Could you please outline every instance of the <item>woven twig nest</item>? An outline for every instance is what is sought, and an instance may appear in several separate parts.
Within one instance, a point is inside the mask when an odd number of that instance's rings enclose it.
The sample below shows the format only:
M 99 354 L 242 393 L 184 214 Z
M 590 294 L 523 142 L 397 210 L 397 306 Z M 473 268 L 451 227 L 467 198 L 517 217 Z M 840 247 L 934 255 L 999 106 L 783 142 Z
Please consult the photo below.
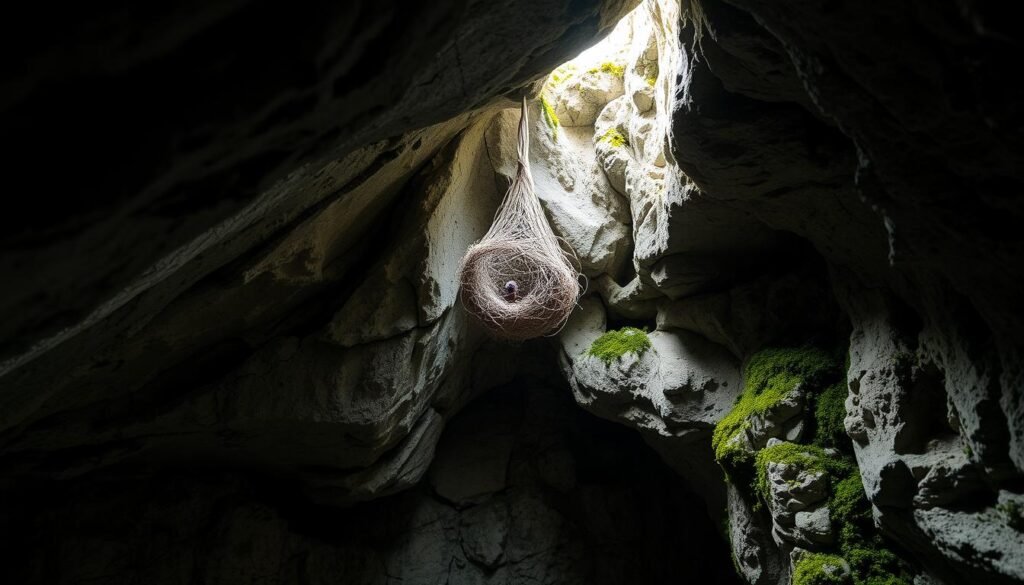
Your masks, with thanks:
M 518 138 L 518 169 L 491 227 L 481 240 L 469 248 L 462 260 L 460 268 L 460 296 L 466 309 L 495 337 L 511 340 L 525 340 L 557 331 L 569 317 L 580 295 L 579 271 L 575 267 L 575 257 L 561 245 L 560 240 L 555 236 L 535 194 L 528 158 L 529 133 L 525 97 L 522 106 Z

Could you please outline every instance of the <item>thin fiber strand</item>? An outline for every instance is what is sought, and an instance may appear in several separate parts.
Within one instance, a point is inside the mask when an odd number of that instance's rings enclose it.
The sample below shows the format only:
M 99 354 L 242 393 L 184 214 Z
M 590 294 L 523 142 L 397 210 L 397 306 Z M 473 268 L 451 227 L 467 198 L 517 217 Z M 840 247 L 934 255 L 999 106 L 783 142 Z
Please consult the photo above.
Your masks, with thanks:
M 496 338 L 511 340 L 524 340 L 548 334 L 559 329 L 569 317 L 580 295 L 579 271 L 574 267 L 574 258 L 564 251 L 559 240 L 554 234 L 535 194 L 528 156 L 529 134 L 526 101 L 524 97 L 518 133 L 518 162 L 517 171 L 489 230 L 481 240 L 468 249 L 460 265 L 460 296 L 465 307 Z

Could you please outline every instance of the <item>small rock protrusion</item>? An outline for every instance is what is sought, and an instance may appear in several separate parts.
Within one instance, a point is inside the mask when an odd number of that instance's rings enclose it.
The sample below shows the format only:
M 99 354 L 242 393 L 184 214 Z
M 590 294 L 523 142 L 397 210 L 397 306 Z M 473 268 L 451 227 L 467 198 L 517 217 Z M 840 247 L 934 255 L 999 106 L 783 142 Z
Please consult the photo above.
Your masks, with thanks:
M 807 511 L 800 511 L 795 514 L 795 527 L 799 536 L 808 542 L 814 544 L 831 544 L 834 540 L 834 536 L 831 525 L 830 507 L 822 505 L 813 510 Z

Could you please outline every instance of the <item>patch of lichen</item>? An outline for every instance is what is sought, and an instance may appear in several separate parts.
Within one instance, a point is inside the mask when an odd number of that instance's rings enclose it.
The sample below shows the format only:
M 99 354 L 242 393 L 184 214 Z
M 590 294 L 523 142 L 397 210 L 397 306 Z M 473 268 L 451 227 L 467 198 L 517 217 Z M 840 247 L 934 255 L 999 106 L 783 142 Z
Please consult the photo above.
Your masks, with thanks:
M 835 360 L 826 352 L 818 348 L 805 347 L 801 348 L 775 348 L 763 350 L 750 358 L 745 371 L 745 387 L 734 408 L 717 424 L 712 437 L 712 444 L 717 461 L 729 472 L 735 470 L 737 464 L 749 463 L 750 457 L 737 452 L 742 449 L 734 440 L 738 434 L 747 428 L 751 416 L 765 413 L 788 396 L 798 383 L 817 384 L 830 375 L 835 375 L 838 370 Z
M 546 124 L 552 131 L 553 137 L 557 138 L 558 129 L 560 124 L 554 109 L 543 93 L 542 92 L 540 99 L 542 110 L 542 114 Z
M 599 139 L 600 142 L 605 142 L 609 144 L 614 148 L 618 148 L 629 145 L 628 139 L 616 128 L 612 127 L 605 131 Z
M 625 73 L 625 68 L 621 65 L 616 65 L 615 63 L 606 61 L 600 64 L 600 66 L 589 69 L 588 73 L 594 74 L 599 73 L 607 73 L 619 78 L 623 78 Z
M 820 553 L 805 553 L 799 559 L 794 567 L 792 585 L 841 585 L 850 583 L 849 577 L 845 570 L 843 558 L 835 555 Z
M 632 327 L 625 327 L 618 330 L 608 331 L 596 340 L 587 351 L 588 354 L 602 360 L 607 365 L 629 353 L 634 353 L 639 356 L 644 354 L 652 345 L 646 331 Z

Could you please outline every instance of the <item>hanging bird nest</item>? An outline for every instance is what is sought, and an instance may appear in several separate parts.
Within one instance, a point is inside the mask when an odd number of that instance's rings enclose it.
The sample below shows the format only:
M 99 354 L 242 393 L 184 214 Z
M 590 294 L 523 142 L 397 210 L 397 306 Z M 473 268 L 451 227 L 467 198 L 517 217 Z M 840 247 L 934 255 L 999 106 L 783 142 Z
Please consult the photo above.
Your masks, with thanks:
M 559 239 L 555 236 L 536 196 L 528 158 L 529 133 L 526 101 L 524 97 L 518 132 L 518 164 L 517 171 L 489 230 L 481 240 L 468 249 L 460 265 L 460 296 L 465 307 L 480 323 L 496 337 L 509 340 L 525 340 L 557 331 L 566 321 L 575 306 L 581 291 L 576 259 L 572 252 L 563 249 Z

